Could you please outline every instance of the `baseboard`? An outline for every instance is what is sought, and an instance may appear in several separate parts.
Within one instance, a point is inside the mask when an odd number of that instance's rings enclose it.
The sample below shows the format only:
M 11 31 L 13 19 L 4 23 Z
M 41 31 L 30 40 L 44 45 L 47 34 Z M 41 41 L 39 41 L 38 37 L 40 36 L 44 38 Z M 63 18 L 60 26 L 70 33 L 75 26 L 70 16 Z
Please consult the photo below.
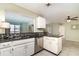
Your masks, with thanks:
M 54 53 L 46 49 L 43 49 L 57 56 L 62 52 L 62 50 L 57 54 Z
M 43 48 L 42 50 L 41 50 L 37 52 L 30 56 L 33 56 L 38 53 L 44 50 Z
M 62 50 L 57 54 L 54 53 L 46 49 L 43 49 L 37 52 L 30 56 L 33 56 L 38 53 L 44 50 L 45 50 L 57 56 L 62 52 Z

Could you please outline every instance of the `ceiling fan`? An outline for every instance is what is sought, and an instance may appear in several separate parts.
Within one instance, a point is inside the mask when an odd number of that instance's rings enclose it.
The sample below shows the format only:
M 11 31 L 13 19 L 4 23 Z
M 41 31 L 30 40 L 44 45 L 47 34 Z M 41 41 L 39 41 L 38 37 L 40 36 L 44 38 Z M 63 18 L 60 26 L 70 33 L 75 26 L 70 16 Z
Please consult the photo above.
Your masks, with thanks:
M 75 16 L 77 17 L 73 17 L 67 16 L 67 22 L 70 22 L 72 20 L 79 20 L 77 18 L 79 17 Z
M 51 6 L 51 3 L 47 3 L 46 5 L 47 7 Z

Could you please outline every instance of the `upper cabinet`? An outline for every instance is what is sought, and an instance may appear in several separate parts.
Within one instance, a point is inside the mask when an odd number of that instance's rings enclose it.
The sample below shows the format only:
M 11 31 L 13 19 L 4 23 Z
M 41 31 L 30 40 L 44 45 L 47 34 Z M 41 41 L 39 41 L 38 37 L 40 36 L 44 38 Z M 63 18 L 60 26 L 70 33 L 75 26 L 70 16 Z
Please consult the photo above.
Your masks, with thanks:
M 0 28 L 6 29 L 10 28 L 10 23 L 4 21 L 0 21 Z
M 46 28 L 46 19 L 42 17 L 40 17 L 40 16 L 36 18 L 36 28 Z

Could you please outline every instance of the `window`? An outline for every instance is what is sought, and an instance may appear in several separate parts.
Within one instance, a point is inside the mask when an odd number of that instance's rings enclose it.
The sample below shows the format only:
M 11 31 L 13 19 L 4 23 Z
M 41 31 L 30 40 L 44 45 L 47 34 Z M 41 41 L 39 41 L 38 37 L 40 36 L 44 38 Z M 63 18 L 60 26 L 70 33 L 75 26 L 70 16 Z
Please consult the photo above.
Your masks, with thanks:
M 12 24 L 10 26 L 10 33 L 20 33 L 20 25 L 16 25 Z

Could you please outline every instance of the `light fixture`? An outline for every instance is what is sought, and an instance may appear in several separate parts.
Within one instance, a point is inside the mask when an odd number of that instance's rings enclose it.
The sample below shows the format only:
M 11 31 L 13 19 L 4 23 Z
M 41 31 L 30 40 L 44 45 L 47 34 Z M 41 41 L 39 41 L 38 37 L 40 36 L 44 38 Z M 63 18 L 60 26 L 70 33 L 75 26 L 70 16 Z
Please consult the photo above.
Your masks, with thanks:
M 67 20 L 68 23 L 72 21 L 71 20 Z
M 3 21 L 1 21 L 0 24 L 0 28 L 10 28 L 10 23 Z
M 72 28 L 75 29 L 76 29 L 76 26 L 74 24 Z
M 51 3 L 47 3 L 46 5 L 47 7 L 51 6 Z

